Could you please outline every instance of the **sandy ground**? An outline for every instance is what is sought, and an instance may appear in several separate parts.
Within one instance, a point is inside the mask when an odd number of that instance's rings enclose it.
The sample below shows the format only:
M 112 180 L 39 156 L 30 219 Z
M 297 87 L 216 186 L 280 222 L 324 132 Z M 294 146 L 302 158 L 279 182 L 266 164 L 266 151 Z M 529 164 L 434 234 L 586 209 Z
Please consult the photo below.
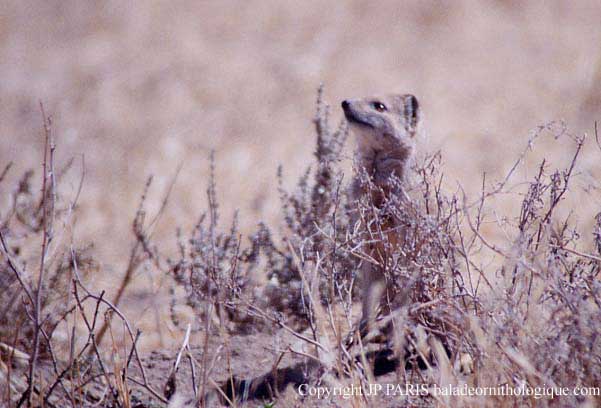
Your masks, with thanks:
M 573 135 L 590 134 L 600 114 L 601 5 L 595 0 L 541 2 L 487 1 L 332 2 L 308 1 L 150 1 L 126 3 L 114 0 L 104 2 L 7 0 L 0 3 L 0 167 L 13 160 L 15 165 L 5 182 L 0 185 L 1 210 L 10 198 L 10 190 L 23 170 L 33 168 L 39 173 L 42 152 L 40 100 L 52 116 L 60 164 L 75 158 L 74 166 L 61 183 L 64 197 L 73 197 L 85 156 L 85 182 L 77 215 L 76 241 L 93 242 L 101 267 L 95 284 L 112 292 L 123 272 L 132 243 L 131 222 L 147 176 L 155 176 L 147 207 L 152 212 L 159 208 L 161 195 L 181 163 L 182 168 L 163 219 L 154 234 L 165 254 L 175 249 L 175 228 L 189 231 L 205 206 L 209 151 L 216 151 L 218 192 L 224 223 L 240 208 L 242 232 L 250 232 L 261 218 L 274 226 L 279 224 L 276 167 L 284 163 L 286 181 L 291 184 L 311 160 L 314 138 L 311 120 L 318 86 L 323 82 L 335 122 L 342 117 L 337 103 L 344 98 L 387 92 L 411 92 L 418 96 L 426 115 L 426 134 L 421 143 L 422 151 L 442 150 L 446 166 L 446 187 L 455 190 L 459 181 L 470 193 L 478 192 L 483 171 L 492 183 L 509 169 L 534 128 L 553 120 L 565 120 Z M 141 269 L 123 305 L 145 329 L 145 346 L 154 347 L 182 337 L 179 331 L 172 332 L 157 294 L 163 281 L 151 271 Z M 576 189 L 599 188 L 597 178 L 601 171 L 593 136 L 584 147 Z M 539 142 L 539 151 L 528 163 L 544 156 L 559 164 L 566 162 L 573 148 L 565 136 L 556 141 L 551 136 Z M 582 198 L 577 222 L 586 228 L 601 203 Z M 166 328 L 163 339 L 153 333 L 158 326 Z M 532 171 L 532 166 L 519 171 L 522 179 Z

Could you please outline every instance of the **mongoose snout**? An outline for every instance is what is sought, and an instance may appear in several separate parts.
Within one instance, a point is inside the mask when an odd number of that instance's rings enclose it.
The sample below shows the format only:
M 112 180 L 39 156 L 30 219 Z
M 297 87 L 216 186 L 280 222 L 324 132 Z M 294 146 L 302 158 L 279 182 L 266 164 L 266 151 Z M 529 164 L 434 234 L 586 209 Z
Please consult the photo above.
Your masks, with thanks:
M 352 102 L 348 100 L 344 100 L 341 105 L 346 118 L 349 122 L 358 125 L 366 126 L 372 128 L 375 126 L 369 121 L 374 121 L 375 118 L 371 117 L 371 118 L 364 114 L 362 114 L 360 109 L 357 110 L 356 103 L 354 107 Z

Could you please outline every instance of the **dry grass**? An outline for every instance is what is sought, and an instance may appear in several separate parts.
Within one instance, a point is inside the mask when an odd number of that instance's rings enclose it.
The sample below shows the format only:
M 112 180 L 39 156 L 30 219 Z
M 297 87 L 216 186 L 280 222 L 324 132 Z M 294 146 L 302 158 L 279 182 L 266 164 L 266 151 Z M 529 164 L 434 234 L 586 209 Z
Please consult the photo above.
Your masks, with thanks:
M 284 406 L 301 404 L 299 395 L 284 386 L 302 381 L 344 385 L 383 381 L 437 384 L 599 386 L 601 364 L 599 271 L 601 254 L 600 141 L 593 129 L 599 114 L 598 80 L 601 7 L 592 1 L 520 5 L 509 2 L 432 2 L 327 4 L 269 1 L 258 4 L 194 3 L 127 5 L 107 1 L 103 7 L 79 2 L 7 2 L 0 5 L 0 198 L 0 262 L 0 357 L 1 401 L 76 405 L 152 406 L 171 397 L 207 405 L 250 396 L 272 398 Z M 406 199 L 394 199 L 380 212 L 367 200 L 349 203 L 345 188 L 353 174 L 344 124 L 337 128 L 338 110 L 327 111 L 321 93 L 315 122 L 316 144 L 310 120 L 315 87 L 325 81 L 329 100 L 394 90 L 419 94 L 428 124 Z M 387 230 L 364 236 L 350 221 L 359 214 L 376 220 L 393 218 L 403 225 L 404 247 L 383 264 L 391 289 L 387 315 L 375 336 L 357 337 L 357 269 L 370 258 L 364 244 L 387 241 Z M 513 406 L 515 398 L 403 399 L 405 405 Z M 164 397 L 165 369 L 144 358 L 148 350 L 171 350 L 179 348 L 165 359 L 173 382 Z M 254 360 L 258 373 L 242 366 L 262 346 L 275 356 L 265 365 Z M 597 405 L 600 400 L 562 397 L 556 406 Z M 246 350 L 238 344 L 242 335 L 267 340 Z M 355 406 L 397 401 L 330 400 Z M 548 400 L 520 399 L 517 404 L 546 405 Z M 39 99 L 49 113 L 40 127 Z
M 72 233 L 78 195 L 71 202 L 59 193 L 51 122 L 43 115 L 45 146 L 43 188 L 39 196 L 30 192 L 31 173 L 26 173 L 17 185 L 0 234 L 4 264 L 1 274 L 5 307 L 2 316 L 4 397 L 7 404 L 58 405 L 148 406 L 169 400 L 191 406 L 235 405 L 259 398 L 295 405 L 304 399 L 298 395 L 283 395 L 289 385 L 320 384 L 330 387 L 367 387 L 392 372 L 398 384 L 418 382 L 429 386 L 536 387 L 597 387 L 601 381 L 601 330 L 600 241 L 601 212 L 592 219 L 594 233 L 584 237 L 572 221 L 575 209 L 562 213 L 580 171 L 580 158 L 587 137 L 573 137 L 564 127 L 559 134 L 553 124 L 541 126 L 531 137 L 506 176 L 497 182 L 481 181 L 478 197 L 469 198 L 461 185 L 457 193 L 446 190 L 440 152 L 417 160 L 401 196 L 393 195 L 380 206 L 371 201 L 375 187 L 366 173 L 356 172 L 368 194 L 352 202 L 345 192 L 342 166 L 347 130 L 343 123 L 334 131 L 329 122 L 329 109 L 320 90 L 315 120 L 316 146 L 313 162 L 290 193 L 281 186 L 282 238 L 277 240 L 266 223 L 260 223 L 257 232 L 242 240 L 236 217 L 230 229 L 222 230 L 214 173 L 219 164 L 211 157 L 211 178 L 207 189 L 208 207 L 187 238 L 178 233 L 179 258 L 167 259 L 153 240 L 153 228 L 168 204 L 170 187 L 156 216 L 148 220 L 145 208 L 149 179 L 132 225 L 135 241 L 119 291 L 113 300 L 87 282 L 96 262 L 75 246 Z M 140 268 L 151 268 L 172 281 L 171 314 L 174 326 L 180 325 L 175 308 L 181 305 L 180 292 L 195 315 L 195 323 L 187 326 L 184 342 L 174 361 L 168 381 L 160 376 L 157 384 L 137 349 L 141 333 L 118 307 L 132 277 Z M 251 333 L 276 333 L 279 329 L 297 340 L 281 349 L 270 371 L 255 378 L 243 378 L 236 371 L 236 358 L 246 358 L 231 348 L 231 339 Z M 353 306 L 361 262 L 377 263 L 384 270 L 389 288 L 387 304 L 372 333 L 361 332 Z M 543 158 L 529 183 L 514 183 L 515 174 L 525 165 L 534 145 L 547 136 L 571 144 L 571 158 L 564 167 L 553 167 L 553 162 Z M 517 400 L 504 396 L 466 397 L 429 394 L 404 397 L 403 404 L 470 406 L 513 406 Z M 509 192 L 520 197 L 519 210 L 502 213 L 492 203 Z M 600 396 L 562 396 L 559 405 L 594 404 Z M 391 232 L 383 229 L 385 225 L 397 225 L 403 246 L 397 247 L 388 242 Z M 26 266 L 35 249 L 22 250 L 20 246 L 39 245 L 39 269 Z M 551 404 L 551 398 L 519 397 L 519 405 Z M 370 258 L 370 246 L 381 245 L 391 255 L 381 259 Z M 373 398 L 354 395 L 348 402 L 357 407 L 374 403 Z M 201 337 L 201 349 L 194 352 L 189 343 L 191 332 Z M 190 377 L 181 379 L 182 355 L 189 361 Z M 225 368 L 226 380 L 218 380 L 216 362 Z M 493 235 L 484 231 L 485 224 L 500 231 Z M 369 229 L 359 228 L 364 219 L 372 220 Z M 285 354 L 293 364 L 280 366 Z M 213 350 L 210 345 L 218 338 L 222 344 Z M 110 341 L 101 342 L 108 329 Z M 190 383 L 192 394 L 181 386 Z

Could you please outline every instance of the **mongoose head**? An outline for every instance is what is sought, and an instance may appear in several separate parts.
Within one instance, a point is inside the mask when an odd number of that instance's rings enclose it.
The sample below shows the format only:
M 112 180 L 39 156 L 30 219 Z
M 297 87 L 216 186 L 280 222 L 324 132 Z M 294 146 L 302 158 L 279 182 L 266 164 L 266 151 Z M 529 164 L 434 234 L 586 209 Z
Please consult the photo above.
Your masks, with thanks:
M 416 135 L 420 124 L 420 108 L 416 97 L 409 94 L 392 94 L 383 96 L 344 100 L 341 105 L 351 130 L 358 139 L 360 153 L 376 153 L 388 151 L 402 153 L 410 156 L 414 148 Z

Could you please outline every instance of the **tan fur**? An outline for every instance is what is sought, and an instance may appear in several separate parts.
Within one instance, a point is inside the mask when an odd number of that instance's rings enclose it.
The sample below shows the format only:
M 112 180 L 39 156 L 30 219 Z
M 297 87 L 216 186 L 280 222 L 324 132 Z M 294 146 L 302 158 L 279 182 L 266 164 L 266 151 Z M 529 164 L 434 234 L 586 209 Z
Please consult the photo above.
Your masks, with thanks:
M 344 100 L 342 106 L 351 131 L 357 139 L 357 163 L 359 169 L 364 168 L 373 183 L 377 186 L 379 191 L 371 190 L 369 199 L 379 209 L 393 194 L 403 194 L 399 189 L 406 177 L 410 161 L 414 155 L 416 137 L 419 131 L 420 119 L 420 109 L 416 98 L 412 95 L 386 95 L 384 96 Z M 373 320 L 375 312 L 381 302 L 387 288 L 383 265 L 390 253 L 403 244 L 393 220 L 385 218 L 378 226 L 365 220 L 361 223 L 361 227 L 368 236 L 380 237 L 380 231 L 384 232 L 390 245 L 386 246 L 381 242 L 371 245 L 368 249 L 369 254 L 379 265 L 363 261 L 363 275 L 362 324 L 369 328 Z M 364 185 L 357 174 L 351 186 L 351 198 L 358 199 L 369 192 L 364 190 Z M 391 181 L 393 174 L 401 183 Z

